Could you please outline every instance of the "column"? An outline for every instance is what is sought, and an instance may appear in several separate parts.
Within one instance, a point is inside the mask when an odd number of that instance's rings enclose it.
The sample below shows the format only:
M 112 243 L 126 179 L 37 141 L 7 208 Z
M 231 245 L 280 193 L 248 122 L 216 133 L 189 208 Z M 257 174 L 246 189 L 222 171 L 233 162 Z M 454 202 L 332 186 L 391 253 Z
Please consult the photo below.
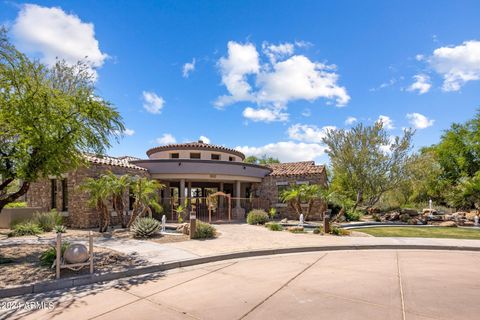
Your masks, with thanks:
M 239 181 L 235 181 L 235 190 L 236 204 L 236 208 L 240 208 L 241 206 L 240 198 L 241 196 L 241 182 Z
M 184 205 L 185 195 L 185 179 L 181 179 L 180 182 L 179 195 L 180 205 Z

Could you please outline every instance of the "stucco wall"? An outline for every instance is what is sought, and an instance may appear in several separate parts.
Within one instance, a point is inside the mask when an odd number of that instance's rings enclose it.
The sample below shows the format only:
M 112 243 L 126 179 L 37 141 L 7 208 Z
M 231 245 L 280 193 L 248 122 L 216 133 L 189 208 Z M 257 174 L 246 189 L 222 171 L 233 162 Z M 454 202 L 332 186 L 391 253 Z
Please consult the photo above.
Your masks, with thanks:
M 190 153 L 200 153 L 200 160 L 212 160 L 211 157 L 212 154 L 217 154 L 221 156 L 219 160 L 224 161 L 230 161 L 229 158 L 232 157 L 234 162 L 242 162 L 242 159 L 237 155 L 226 152 L 215 151 L 205 150 L 191 149 L 193 150 L 177 150 L 159 151 L 150 155 L 149 159 L 170 159 L 172 153 L 179 153 L 179 159 L 190 159 Z
M 97 211 L 87 204 L 89 196 L 86 191 L 81 190 L 81 186 L 88 177 L 97 177 L 109 171 L 119 175 L 127 174 L 143 176 L 148 176 L 148 172 L 144 171 L 116 166 L 92 164 L 88 167 L 82 167 L 67 174 L 68 206 L 68 214 L 65 218 L 65 223 L 68 227 L 81 228 L 98 227 L 98 220 Z M 27 194 L 27 201 L 29 206 L 40 207 L 44 210 L 51 210 L 51 184 L 50 179 L 43 179 L 32 184 Z M 57 193 L 56 202 L 58 211 L 62 210 L 62 188 L 61 179 L 57 179 Z M 112 226 L 119 223 L 118 217 L 112 216 Z

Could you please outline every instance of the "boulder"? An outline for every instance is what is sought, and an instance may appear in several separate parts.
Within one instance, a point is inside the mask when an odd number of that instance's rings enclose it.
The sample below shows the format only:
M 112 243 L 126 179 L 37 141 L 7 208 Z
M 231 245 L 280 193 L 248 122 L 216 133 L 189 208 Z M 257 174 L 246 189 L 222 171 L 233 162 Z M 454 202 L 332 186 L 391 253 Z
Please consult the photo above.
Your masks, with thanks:
M 410 215 L 406 213 L 402 213 L 399 217 L 399 220 L 403 222 L 408 222 L 410 219 Z
M 407 222 L 407 224 L 411 225 L 415 225 L 419 224 L 419 220 L 415 218 L 410 218 Z
M 452 218 L 455 219 L 457 219 L 462 218 L 466 216 L 467 212 L 466 212 L 458 211 L 460 212 L 456 212 L 452 214 Z
M 427 209 L 423 209 L 422 211 L 423 215 L 433 215 L 438 214 L 437 210 L 433 209 L 429 209 L 429 208 Z
M 184 223 L 179 226 L 178 226 L 176 230 L 186 235 L 189 235 L 190 233 L 190 224 L 188 223 Z
M 467 226 L 470 227 L 474 226 L 474 222 L 468 221 L 467 221 L 463 223 L 463 226 Z
M 443 221 L 445 222 L 441 222 L 439 225 L 439 226 L 444 227 L 457 227 L 457 224 L 453 221 Z
M 300 226 L 290 226 L 292 227 L 288 227 L 287 230 L 291 232 L 302 232 L 304 231 L 304 227 Z
M 388 213 L 385 215 L 385 219 L 389 221 L 394 221 L 399 219 L 400 215 L 400 213 L 396 212 L 390 212 L 392 213 Z
M 288 219 L 286 218 L 283 219 L 279 222 L 284 223 L 288 223 Z
M 379 208 L 375 207 L 371 207 L 367 209 L 368 214 L 376 214 L 381 213 L 381 210 Z
M 467 220 L 472 221 L 474 221 L 474 217 L 478 215 L 478 211 L 474 210 L 474 211 L 467 212 L 465 216 Z
M 431 221 L 444 221 L 443 216 L 439 215 L 435 216 L 427 216 L 427 219 Z
M 401 210 L 401 214 L 408 214 L 410 216 L 415 216 L 419 215 L 418 211 L 414 209 L 413 209 L 406 208 Z

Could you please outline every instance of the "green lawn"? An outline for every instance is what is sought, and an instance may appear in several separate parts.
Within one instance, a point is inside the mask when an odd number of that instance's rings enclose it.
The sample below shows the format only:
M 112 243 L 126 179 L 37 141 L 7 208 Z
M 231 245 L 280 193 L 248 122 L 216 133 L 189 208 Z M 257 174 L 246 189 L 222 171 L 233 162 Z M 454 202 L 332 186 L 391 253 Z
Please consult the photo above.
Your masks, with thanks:
M 376 237 L 409 237 L 432 238 L 444 238 L 467 239 L 480 239 L 480 229 L 471 229 L 452 227 L 373 227 L 371 228 L 349 229 L 361 232 L 366 233 Z

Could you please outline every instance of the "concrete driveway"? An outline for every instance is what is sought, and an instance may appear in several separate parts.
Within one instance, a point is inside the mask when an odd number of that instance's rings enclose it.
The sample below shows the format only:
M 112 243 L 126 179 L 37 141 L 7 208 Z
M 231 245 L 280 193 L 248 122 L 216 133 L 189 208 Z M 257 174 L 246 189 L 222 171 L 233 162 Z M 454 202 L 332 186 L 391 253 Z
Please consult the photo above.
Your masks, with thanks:
M 112 283 L 28 296 L 17 299 L 4 299 L 8 303 L 42 303 L 53 308 L 31 311 L 23 308 L 9 311 L 3 310 L 3 316 L 15 319 L 245 319 L 454 319 L 478 319 L 480 315 L 480 305 L 478 301 L 480 289 L 480 253 L 452 251 L 365 250 L 296 254 L 236 260 L 175 270 L 166 273 L 149 275 L 142 278 L 132 278 Z

